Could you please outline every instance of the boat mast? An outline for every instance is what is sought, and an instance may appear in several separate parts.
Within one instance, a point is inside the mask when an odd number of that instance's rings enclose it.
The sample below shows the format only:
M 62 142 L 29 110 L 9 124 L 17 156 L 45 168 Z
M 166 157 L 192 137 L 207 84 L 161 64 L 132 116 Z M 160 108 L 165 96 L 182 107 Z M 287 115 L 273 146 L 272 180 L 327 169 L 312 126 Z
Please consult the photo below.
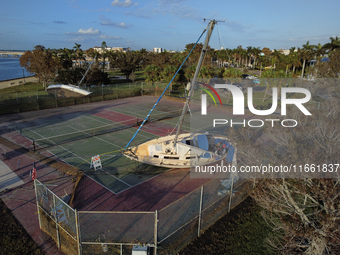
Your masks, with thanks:
M 184 118 L 188 108 L 188 106 L 192 96 L 196 82 L 198 76 L 203 60 L 206 53 L 206 49 L 210 40 L 210 39 L 214 26 L 217 22 L 218 21 L 212 20 L 211 20 L 208 25 L 208 30 L 203 48 L 197 66 L 190 88 L 189 93 L 186 99 L 186 102 L 183 109 L 179 122 L 176 134 L 174 140 L 174 146 L 176 146 L 177 140 L 180 133 L 182 124 L 183 124 Z

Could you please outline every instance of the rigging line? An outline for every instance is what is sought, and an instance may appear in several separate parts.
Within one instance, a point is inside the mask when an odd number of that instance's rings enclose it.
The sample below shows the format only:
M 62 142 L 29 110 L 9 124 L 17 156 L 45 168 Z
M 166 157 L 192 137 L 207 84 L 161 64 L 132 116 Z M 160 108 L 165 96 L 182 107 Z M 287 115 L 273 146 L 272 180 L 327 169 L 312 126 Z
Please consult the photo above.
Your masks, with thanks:
M 225 48 L 225 47 L 223 39 L 219 30 L 218 26 L 215 27 L 217 27 L 218 37 L 219 42 L 220 46 L 220 50 L 221 48 L 221 43 L 222 41 L 222 46 L 224 50 Z
M 94 62 L 96 58 L 96 55 L 93 60 L 90 64 L 87 70 L 80 81 L 78 85 L 79 88 L 80 86 L 80 85 L 85 78 L 89 70 Z
M 152 112 L 161 99 L 172 82 L 184 64 L 188 58 L 199 41 L 207 29 L 204 29 L 204 30 L 196 42 L 187 56 L 181 65 L 176 72 L 171 80 L 168 84 L 166 88 L 164 90 L 161 95 L 158 99 L 157 101 L 152 108 L 140 126 L 131 139 L 125 147 L 124 149 L 127 149 L 130 144 L 136 136 L 149 117 Z

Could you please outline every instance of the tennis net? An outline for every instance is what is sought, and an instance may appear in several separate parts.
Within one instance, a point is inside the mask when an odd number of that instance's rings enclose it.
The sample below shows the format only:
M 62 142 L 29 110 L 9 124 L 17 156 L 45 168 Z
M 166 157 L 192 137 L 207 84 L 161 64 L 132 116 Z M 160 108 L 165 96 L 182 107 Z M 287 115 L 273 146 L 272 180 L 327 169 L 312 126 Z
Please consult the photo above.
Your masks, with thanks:
M 125 121 L 111 123 L 107 125 L 102 126 L 84 130 L 79 130 L 65 134 L 47 137 L 45 138 L 41 138 L 33 140 L 33 147 L 34 151 L 43 149 L 75 141 L 109 133 L 121 130 L 139 126 L 143 121 L 143 119 L 136 118 L 132 118 Z M 160 114 L 154 114 L 148 119 L 147 123 L 154 122 L 175 117 L 180 116 L 182 110 L 175 110 L 177 111 L 158 113 Z

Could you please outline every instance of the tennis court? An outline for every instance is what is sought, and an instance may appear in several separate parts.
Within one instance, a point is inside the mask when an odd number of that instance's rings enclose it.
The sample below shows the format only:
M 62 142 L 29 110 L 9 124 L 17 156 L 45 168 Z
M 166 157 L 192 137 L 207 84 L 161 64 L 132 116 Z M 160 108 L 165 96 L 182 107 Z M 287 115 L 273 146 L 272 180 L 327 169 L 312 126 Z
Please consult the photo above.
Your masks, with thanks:
M 47 116 L 28 118 L 23 121 L 19 121 L 6 125 L 26 140 L 25 144 L 31 144 L 37 151 L 54 155 L 59 159 L 82 170 L 88 176 L 116 194 L 126 190 L 168 170 L 167 168 L 156 167 L 134 161 L 123 156 L 120 152 L 128 143 L 156 101 L 156 97 L 146 97 L 123 98 L 113 101 L 112 105 L 108 104 L 104 106 L 65 112 L 61 111 Z M 161 100 L 150 116 L 149 120 L 140 131 L 130 146 L 136 145 L 157 137 L 173 134 L 183 107 L 182 101 Z M 95 171 L 90 168 L 92 156 L 100 155 L 103 169 Z M 190 119 L 190 114 L 187 114 L 181 131 L 196 131 Z M 209 130 L 205 127 L 211 126 L 211 120 L 204 124 L 201 119 L 196 126 L 203 130 Z M 200 115 L 200 104 L 192 105 L 191 113 Z M 219 110 L 225 115 L 225 109 Z M 221 127 L 222 133 L 225 127 Z
M 149 112 L 155 101 L 155 97 L 130 98 L 128 104 L 125 99 L 116 101 L 114 106 L 101 109 L 97 109 L 89 111 L 80 111 L 63 114 L 59 114 L 12 123 L 7 126 L 12 130 L 15 130 L 28 140 L 34 141 L 35 148 L 40 152 L 47 151 L 54 155 L 64 162 L 79 168 L 87 175 L 116 194 L 126 190 L 132 187 L 168 170 L 169 169 L 156 167 L 134 161 L 123 156 L 120 152 L 130 140 L 145 117 Z M 132 146 L 161 135 L 165 135 L 175 131 L 175 127 L 182 109 L 183 103 L 179 102 L 168 102 L 164 100 L 157 106 L 157 110 L 153 111 L 150 118 L 152 122 L 147 122 L 130 145 Z M 91 159 L 95 155 L 100 155 L 102 165 L 104 169 L 95 171 L 90 169 Z M 188 122 L 185 122 L 184 129 L 189 130 Z

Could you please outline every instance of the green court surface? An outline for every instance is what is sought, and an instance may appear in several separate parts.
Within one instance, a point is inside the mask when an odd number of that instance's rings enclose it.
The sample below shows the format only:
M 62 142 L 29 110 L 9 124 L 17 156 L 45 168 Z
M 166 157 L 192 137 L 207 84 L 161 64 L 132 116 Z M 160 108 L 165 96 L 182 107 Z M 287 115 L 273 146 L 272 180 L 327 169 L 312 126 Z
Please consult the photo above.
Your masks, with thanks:
M 35 142 L 35 144 L 40 152 L 46 150 L 63 161 L 82 170 L 87 175 L 116 194 L 132 187 L 168 170 L 167 168 L 156 167 L 134 161 L 124 157 L 121 153 L 137 130 L 136 117 L 140 121 L 144 119 L 154 104 L 154 102 L 145 102 L 133 104 L 119 104 L 114 107 L 106 108 L 99 113 L 104 115 L 103 118 L 87 112 L 76 112 L 39 118 L 28 121 L 11 124 L 9 127 L 19 132 L 27 138 Z M 163 119 L 159 121 L 148 123 L 143 127 L 130 145 L 133 146 L 162 135 L 167 135 L 176 127 L 183 104 L 179 103 L 175 104 L 170 102 L 169 105 L 165 103 L 157 104 L 157 109 L 152 112 L 151 119 Z M 182 127 L 182 131 L 190 132 L 196 132 L 200 130 L 206 130 L 213 123 L 200 120 L 196 126 L 192 126 L 191 115 L 187 114 Z M 100 156 L 102 166 L 101 170 L 94 171 L 91 167 L 91 158 L 98 155 Z M 127 121 L 119 121 L 119 118 L 128 119 Z M 134 124 L 129 126 L 129 117 L 131 117 L 130 122 Z M 196 114 L 201 114 L 196 108 Z M 225 127 L 221 127 L 222 132 Z
M 38 149 L 46 146 L 47 151 L 51 153 L 63 161 L 82 170 L 87 175 L 116 194 L 117 194 L 168 170 L 169 169 L 156 167 L 134 161 L 127 158 L 119 152 L 125 147 L 136 131 L 138 127 L 124 127 L 123 122 L 116 122 L 88 113 L 78 113 L 62 115 L 57 115 L 14 124 L 10 125 L 10 128 L 16 130 L 29 139 L 35 142 Z M 144 106 L 137 106 L 137 110 L 133 104 L 132 106 L 114 107 L 115 112 L 122 113 L 130 116 L 135 124 L 135 117 L 144 118 L 148 109 Z M 87 133 L 107 126 L 116 126 L 116 124 L 124 128 L 122 129 L 96 136 L 86 137 Z M 133 146 L 158 136 L 142 129 L 131 144 Z M 102 165 L 103 169 L 95 171 L 90 168 L 92 156 L 100 155 Z M 174 127 L 178 120 L 178 116 L 177 118 L 164 120 L 163 125 L 169 125 L 169 127 Z M 166 114 L 168 113 L 157 110 L 157 114 Z

